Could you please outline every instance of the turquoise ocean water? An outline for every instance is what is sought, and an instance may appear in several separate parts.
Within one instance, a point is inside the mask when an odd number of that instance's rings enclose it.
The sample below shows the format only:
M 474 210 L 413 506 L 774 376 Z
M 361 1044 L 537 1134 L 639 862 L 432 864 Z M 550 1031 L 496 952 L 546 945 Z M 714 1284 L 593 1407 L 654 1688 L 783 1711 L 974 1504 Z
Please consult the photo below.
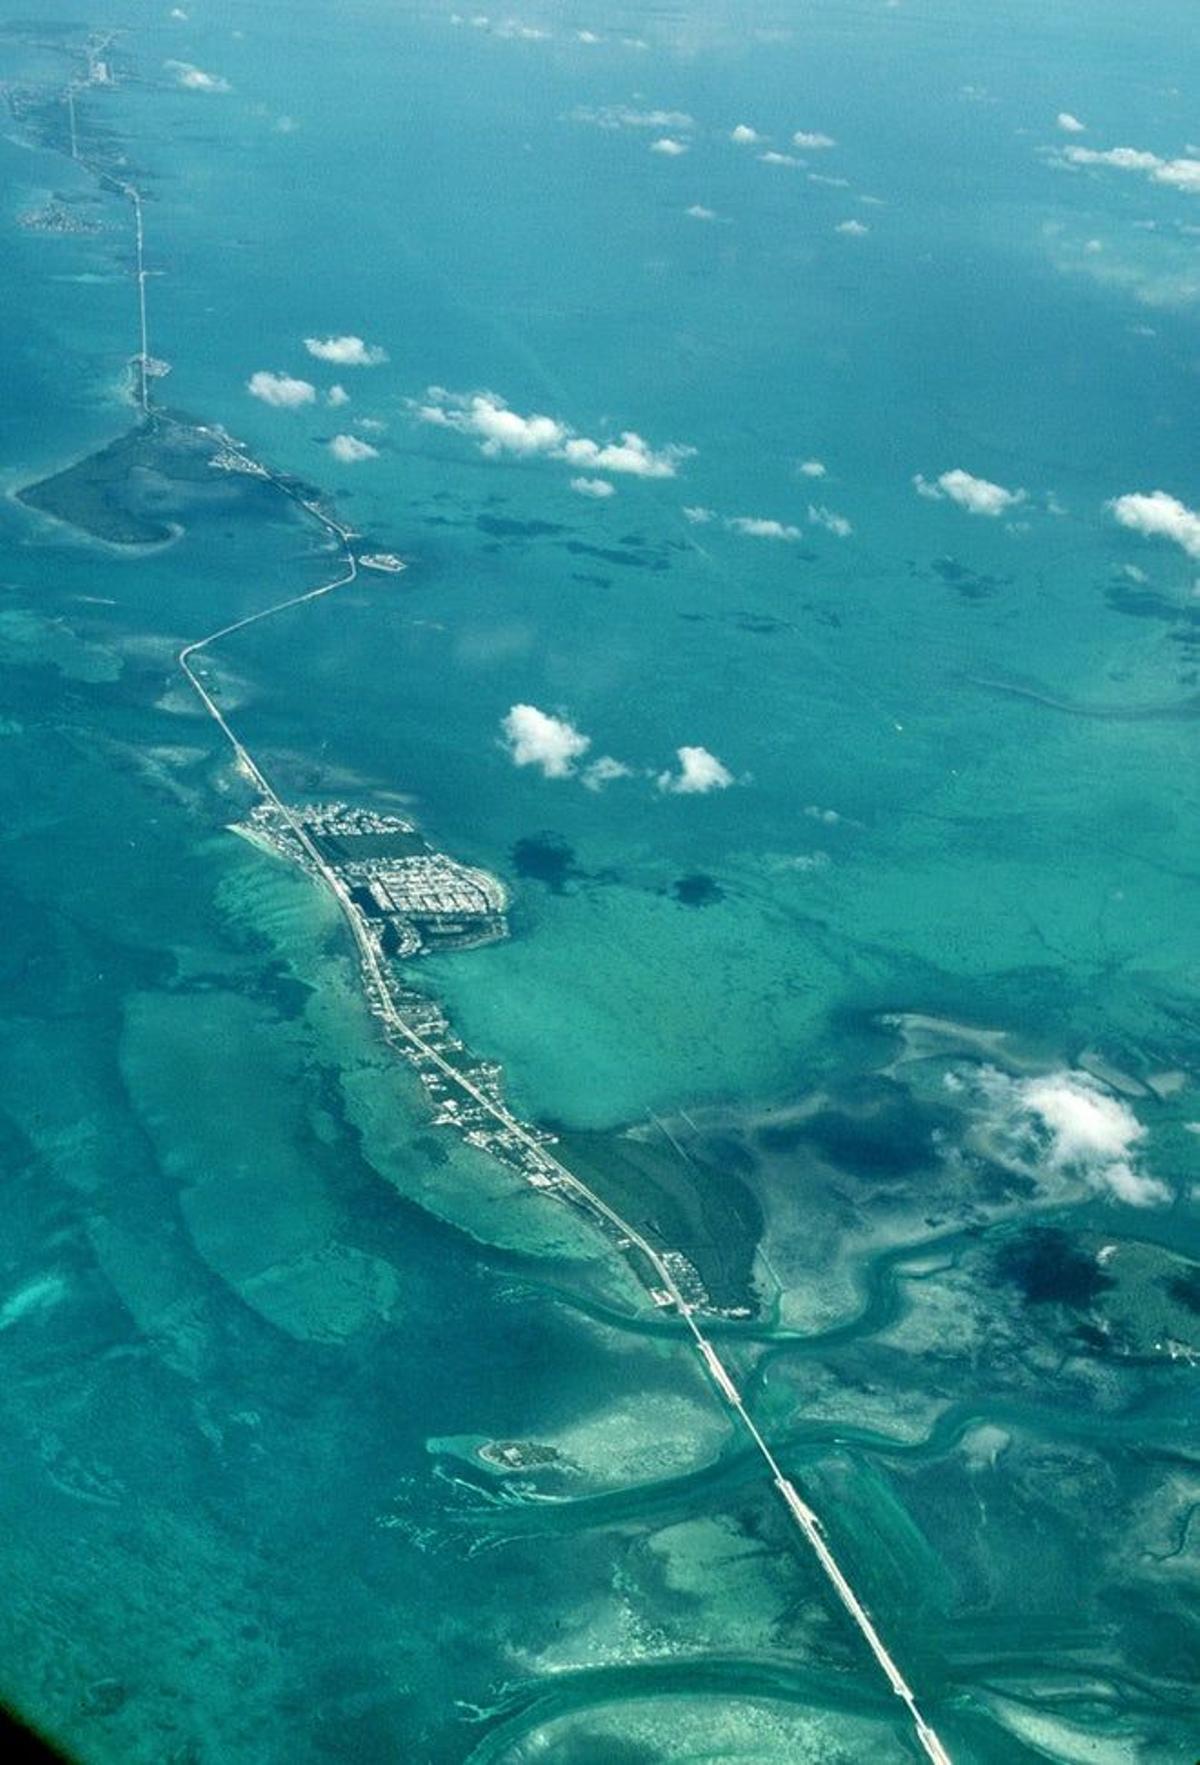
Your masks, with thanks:
M 85 33 L 115 28 L 111 83 L 78 95 L 79 140 L 120 152 L 145 195 L 151 348 L 173 366 L 155 396 L 333 494 L 349 519 L 409 562 L 214 649 L 210 667 L 241 733 L 287 791 L 411 807 L 436 845 L 503 875 L 512 893 L 512 940 L 420 968 L 472 1048 L 502 1062 L 516 1107 L 581 1134 L 599 1162 L 664 1121 L 699 1193 L 752 1198 L 755 1317 L 723 1328 L 732 1364 L 956 1760 L 1176 1761 L 1196 1752 L 1196 1123 L 1200 1118 L 1196 794 L 1200 539 L 1146 538 L 1116 521 L 1112 499 L 1160 490 L 1196 510 L 1197 195 L 1159 169 L 1195 159 L 1200 58 L 1185 5 L 1011 4 L 552 5 L 490 17 L 385 1 L 131 5 L 70 27 L 0 7 L 0 78 L 51 93 L 78 72 Z M 306 881 L 226 832 L 248 798 L 172 665 L 180 642 L 324 579 L 337 565 L 313 528 L 226 482 L 183 488 L 149 478 L 140 493 L 184 530 L 153 554 L 108 550 L 6 498 L 0 505 L 0 736 L 5 914 L 0 1140 L 7 1204 L 0 1295 L 7 1472 L 0 1490 L 0 1692 L 84 1761 L 901 1760 L 918 1756 L 880 1677 L 681 1344 L 588 1227 L 438 1129 L 374 1031 L 337 915 Z M 11 115 L 3 133 L 3 487 L 28 484 L 125 430 L 136 316 L 127 207 Z M 503 450 L 417 412 L 481 392 L 604 443 L 630 429 L 673 457 L 675 475 L 644 478 Z M 571 777 L 513 765 L 500 720 L 527 703 L 591 738 Z M 489 1438 L 553 1444 L 566 1471 L 500 1475 L 475 1452 Z M 705 794 L 660 789 L 684 745 L 718 756 L 732 783 Z M 995 517 L 926 491 L 955 469 L 1013 494 Z M 16 224 L 57 192 L 101 228 L 61 237 Z M 387 352 L 371 367 L 314 359 L 303 340 L 355 335 Z M 313 401 L 280 409 L 247 394 L 259 371 L 308 380 Z M 1138 169 L 1065 157 L 1118 147 L 1156 156 Z M 600 754 L 629 770 L 597 791 L 581 775 Z M 340 460 L 337 434 L 376 451 Z

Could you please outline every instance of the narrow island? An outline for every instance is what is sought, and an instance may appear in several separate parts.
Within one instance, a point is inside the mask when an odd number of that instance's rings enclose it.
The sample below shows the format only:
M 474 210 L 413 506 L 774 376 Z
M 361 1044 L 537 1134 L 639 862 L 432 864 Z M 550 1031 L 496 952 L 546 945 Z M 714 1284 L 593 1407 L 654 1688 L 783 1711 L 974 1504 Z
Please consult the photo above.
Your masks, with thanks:
M 90 171 L 101 189 L 128 202 L 133 224 L 139 348 L 131 359 L 132 399 L 140 418 L 127 435 L 19 493 L 24 504 L 111 544 L 145 547 L 171 539 L 175 533 L 144 506 L 147 473 L 194 480 L 217 470 L 239 474 L 267 494 L 285 495 L 337 542 L 342 570 L 329 580 L 199 636 L 178 651 L 177 666 L 230 750 L 238 773 L 258 798 L 239 832 L 302 867 L 329 891 L 343 915 L 356 950 L 366 998 L 388 1041 L 417 1071 L 433 1105 L 435 1117 L 522 1174 L 529 1184 L 583 1213 L 632 1267 L 653 1305 L 671 1314 L 733 1421 L 766 1470 L 773 1489 L 910 1720 L 914 1741 L 933 1765 L 950 1765 L 949 1756 L 830 1547 L 824 1525 L 781 1465 L 706 1328 L 713 1303 L 693 1262 L 619 1211 L 554 1148 L 557 1137 L 516 1117 L 505 1100 L 500 1066 L 470 1056 L 435 1002 L 406 984 L 399 961 L 435 948 L 490 941 L 506 932 L 504 890 L 496 879 L 433 850 L 409 823 L 340 804 L 287 805 L 225 714 L 201 659 L 221 640 L 351 585 L 364 568 L 397 574 L 404 561 L 377 546 L 356 553 L 357 536 L 312 488 L 257 461 L 226 431 L 154 409 L 150 389 L 167 367 L 149 351 L 143 199 L 122 158 L 99 140 L 85 151 L 80 146 L 77 94 L 114 85 L 111 32 L 77 40 L 72 27 L 49 27 L 58 48 L 85 61 L 63 93 L 5 91 L 11 118 L 23 134 Z M 482 1444 L 496 1469 L 520 1470 L 547 1459 L 539 1443 L 506 1440 Z

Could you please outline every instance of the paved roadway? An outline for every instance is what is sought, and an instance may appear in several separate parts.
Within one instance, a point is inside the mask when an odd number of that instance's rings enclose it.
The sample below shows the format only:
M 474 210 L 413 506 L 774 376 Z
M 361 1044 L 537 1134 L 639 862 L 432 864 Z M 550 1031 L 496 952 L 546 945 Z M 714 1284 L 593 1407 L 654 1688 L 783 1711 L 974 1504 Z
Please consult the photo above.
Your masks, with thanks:
M 282 801 L 197 674 L 191 662 L 219 640 L 290 609 L 322 597 L 354 581 L 359 573 L 348 530 L 268 471 L 269 479 L 334 537 L 343 550 L 345 570 L 333 580 L 227 624 L 185 645 L 176 658 L 185 678 L 226 739 L 242 772 L 282 817 L 337 902 L 351 930 L 370 989 L 391 1029 L 529 1153 L 538 1167 L 609 1224 L 639 1253 L 661 1289 L 668 1293 L 709 1376 L 764 1461 L 787 1512 L 812 1549 L 822 1569 L 912 1721 L 915 1738 L 932 1765 L 951 1765 L 951 1759 L 933 1728 L 922 1715 L 913 1692 L 886 1647 L 872 1619 L 835 1559 L 819 1517 L 789 1481 L 749 1412 L 731 1374 L 702 1330 L 666 1262 L 644 1236 L 562 1163 L 512 1115 L 451 1064 L 406 1022 L 395 1005 L 383 963 L 362 917 L 345 886 L 290 808 Z M 139 402 L 143 415 L 150 415 L 147 363 L 149 359 L 143 207 L 140 192 L 133 185 L 120 182 L 91 165 L 92 173 L 115 186 L 131 203 L 134 215 L 140 331 Z
M 141 194 L 133 185 L 122 186 L 134 207 L 137 274 L 140 326 L 139 387 L 139 402 L 144 415 L 149 415 L 148 365 L 149 359 L 143 209 Z
M 781 1467 L 747 1409 L 732 1376 L 703 1331 L 663 1257 L 638 1230 L 564 1165 L 502 1105 L 488 1096 L 409 1025 L 395 1005 L 383 963 L 362 916 L 343 883 L 290 808 L 283 802 L 192 668 L 192 659 L 222 638 L 289 609 L 328 594 L 354 580 L 359 572 L 345 529 L 276 480 L 279 488 L 298 502 L 338 540 L 345 553 L 346 571 L 332 581 L 224 626 L 184 647 L 177 658 L 184 674 L 232 748 L 241 769 L 285 821 L 345 915 L 381 1014 L 392 1030 L 528 1152 L 538 1167 L 614 1228 L 643 1258 L 658 1285 L 670 1295 L 708 1374 L 766 1464 L 775 1487 L 791 1519 L 804 1536 L 848 1614 L 866 1642 L 894 1692 L 906 1706 L 918 1744 L 933 1765 L 951 1765 L 950 1756 L 917 1705 L 916 1698 L 832 1552 L 819 1516 L 805 1503 Z

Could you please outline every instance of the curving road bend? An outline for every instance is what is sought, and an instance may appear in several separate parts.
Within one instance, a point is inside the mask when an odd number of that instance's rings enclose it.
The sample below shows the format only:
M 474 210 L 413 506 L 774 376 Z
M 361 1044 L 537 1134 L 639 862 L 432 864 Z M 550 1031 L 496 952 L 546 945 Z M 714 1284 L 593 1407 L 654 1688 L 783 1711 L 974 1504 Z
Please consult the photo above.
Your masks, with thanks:
M 835 1558 L 820 1519 L 785 1474 L 749 1412 L 730 1373 L 681 1292 L 668 1264 L 644 1236 L 547 1149 L 504 1105 L 487 1096 L 407 1023 L 395 1004 L 384 963 L 364 919 L 342 881 L 236 733 L 193 668 L 192 659 L 223 638 L 283 612 L 329 594 L 355 580 L 359 569 L 349 543 L 349 531 L 268 472 L 267 476 L 339 541 L 345 555 L 345 572 L 329 582 L 226 625 L 186 645 L 177 655 L 180 669 L 232 749 L 240 769 L 278 813 L 337 902 L 351 930 L 373 1002 L 391 1030 L 525 1149 L 540 1171 L 609 1224 L 643 1260 L 656 1285 L 668 1294 L 711 1380 L 764 1461 L 776 1491 L 896 1695 L 906 1707 L 917 1742 L 932 1765 L 951 1765 L 950 1755 L 917 1704 L 916 1697 L 885 1644 L 875 1624 Z
M 360 570 L 350 543 L 351 532 L 268 468 L 255 470 L 322 526 L 341 547 L 345 568 L 335 579 L 222 626 L 186 644 L 176 655 L 179 669 L 231 749 L 240 770 L 285 822 L 316 872 L 336 900 L 353 935 L 371 999 L 389 1028 L 458 1091 L 466 1095 L 530 1155 L 531 1164 L 590 1211 L 608 1223 L 646 1265 L 643 1282 L 668 1294 L 710 1379 L 760 1455 L 783 1504 L 909 1716 L 916 1741 L 932 1765 L 952 1765 L 949 1753 L 917 1704 L 916 1697 L 887 1648 L 875 1624 L 835 1558 L 820 1519 L 785 1474 L 749 1412 L 731 1374 L 702 1329 L 663 1257 L 630 1222 L 597 1195 L 498 1101 L 488 1096 L 413 1029 L 396 1007 L 382 957 L 346 887 L 288 805 L 280 797 L 193 667 L 193 661 L 220 640 L 293 608 L 312 602 L 356 581 Z M 151 418 L 144 214 L 140 190 L 78 155 L 72 92 L 70 156 L 130 202 L 134 221 L 139 328 L 137 399 L 143 418 Z

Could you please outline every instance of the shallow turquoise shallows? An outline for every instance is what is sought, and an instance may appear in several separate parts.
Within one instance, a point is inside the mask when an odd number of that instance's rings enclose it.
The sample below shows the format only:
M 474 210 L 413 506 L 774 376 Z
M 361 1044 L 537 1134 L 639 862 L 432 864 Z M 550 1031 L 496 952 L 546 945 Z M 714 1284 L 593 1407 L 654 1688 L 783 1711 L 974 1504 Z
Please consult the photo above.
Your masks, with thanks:
M 372 546 L 407 562 L 215 642 L 203 678 L 279 794 L 410 814 L 432 845 L 505 881 L 510 937 L 407 964 L 474 1055 L 502 1064 L 507 1102 L 648 1241 L 686 1257 L 711 1338 L 955 1765 L 1170 1765 L 1196 1755 L 1197 1371 L 1200 1346 L 1199 481 L 1195 413 L 1200 310 L 1200 41 L 1183 2 L 968 0 L 537 1 L 489 15 L 407 0 L 137 0 L 70 24 L 0 0 L 0 299 L 0 887 L 0 1404 L 0 1696 L 83 1765 L 782 1765 L 922 1759 L 920 1738 L 669 1305 L 655 1304 L 612 1233 L 433 1121 L 422 1090 L 372 1018 L 344 919 L 314 879 L 236 833 L 255 796 L 175 662 L 181 645 L 332 578 L 340 561 L 323 527 L 235 474 L 174 478 L 166 457 L 137 465 L 109 506 L 168 527 L 165 545 L 113 545 L 17 496 L 136 425 L 139 316 L 131 187 L 143 197 L 150 401 L 309 484 Z

